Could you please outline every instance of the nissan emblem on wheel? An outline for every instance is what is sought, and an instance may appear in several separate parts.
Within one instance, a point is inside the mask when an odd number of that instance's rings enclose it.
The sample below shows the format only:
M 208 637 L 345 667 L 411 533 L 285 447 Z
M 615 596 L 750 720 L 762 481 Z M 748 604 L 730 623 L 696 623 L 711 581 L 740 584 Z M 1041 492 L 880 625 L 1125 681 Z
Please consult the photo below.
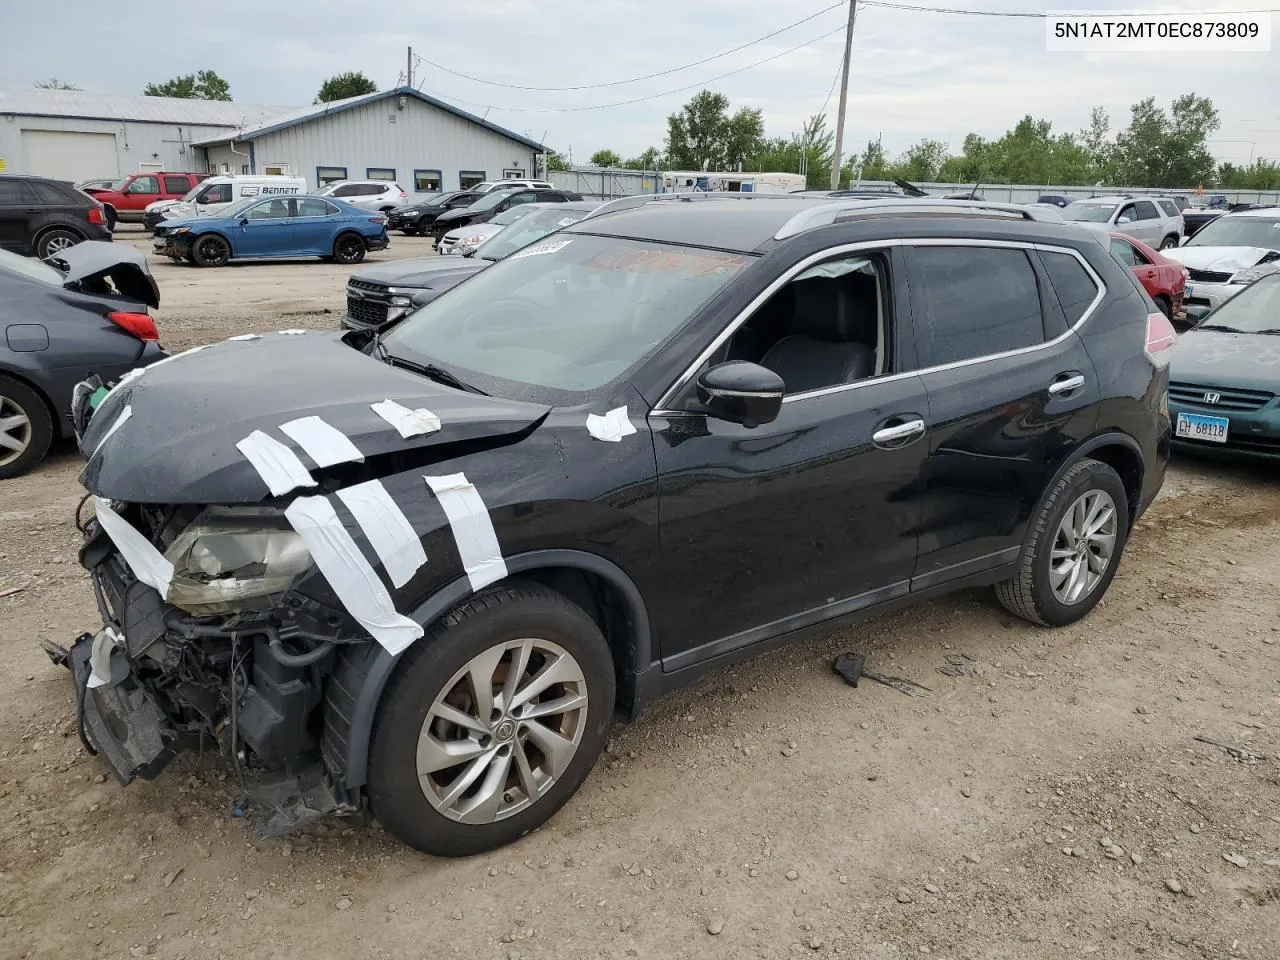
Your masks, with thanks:
M 1107 594 L 1136 521 L 1160 491 L 1170 445 L 1167 365 L 1175 337 L 1169 322 L 1095 234 L 1048 218 L 1042 209 L 970 200 L 669 194 L 617 200 L 493 263 L 452 290 L 376 331 L 265 333 L 191 349 L 92 390 L 77 419 L 84 463 L 81 554 L 100 616 L 66 647 L 46 644 L 50 657 L 70 667 L 81 739 L 120 782 L 158 777 L 182 751 L 204 751 L 198 763 L 235 766 L 259 831 L 280 836 L 326 814 L 370 811 L 400 841 L 437 856 L 466 856 L 507 844 L 545 823 L 583 785 L 616 722 L 634 720 L 650 701 L 716 667 L 759 654 L 782 638 L 828 629 L 964 587 L 989 586 L 1007 610 L 1045 628 L 1076 624 Z

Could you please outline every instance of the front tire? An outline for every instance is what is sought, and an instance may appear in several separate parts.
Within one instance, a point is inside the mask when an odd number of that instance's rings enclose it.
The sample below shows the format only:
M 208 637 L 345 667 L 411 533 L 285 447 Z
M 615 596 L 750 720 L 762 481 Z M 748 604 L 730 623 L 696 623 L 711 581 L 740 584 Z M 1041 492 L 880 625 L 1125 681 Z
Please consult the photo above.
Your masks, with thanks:
M 22 475 L 39 463 L 47 453 L 53 438 L 53 422 L 44 400 L 27 385 L 10 377 L 0 376 L 0 481 Z
M 195 238 L 192 244 L 190 256 L 194 263 L 201 267 L 219 267 L 224 265 L 229 261 L 231 253 L 230 247 L 226 239 L 216 234 L 205 234 Z
M 1128 495 L 1118 474 L 1110 466 L 1087 457 L 1071 465 L 1056 482 L 1033 519 L 1028 539 L 1024 546 L 1016 577 L 995 586 L 997 598 L 1007 610 L 1038 625 L 1058 627 L 1068 625 L 1085 617 L 1102 598 L 1115 575 L 1126 542 L 1129 525 Z
M 357 264 L 364 259 L 366 251 L 364 240 L 356 234 L 347 233 L 339 236 L 334 242 L 333 259 L 338 263 L 346 265 Z
M 371 738 L 368 789 L 372 812 L 395 837 L 425 853 L 448 857 L 468 856 L 506 845 L 542 825 L 578 790 L 603 748 L 613 715 L 615 692 L 614 667 L 607 644 L 594 620 L 563 595 L 534 583 L 499 586 L 458 605 L 403 654 L 380 702 Z

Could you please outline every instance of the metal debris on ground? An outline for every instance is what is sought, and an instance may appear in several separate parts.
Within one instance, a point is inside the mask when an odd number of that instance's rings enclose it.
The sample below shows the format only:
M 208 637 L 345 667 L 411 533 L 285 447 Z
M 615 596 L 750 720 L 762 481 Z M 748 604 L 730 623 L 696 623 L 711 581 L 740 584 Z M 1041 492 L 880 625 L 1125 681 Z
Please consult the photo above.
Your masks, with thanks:
M 27 589 L 25 585 L 4 588 L 0 588 L 0 598 L 4 598 L 21 592 Z
M 1252 764 L 1266 759 L 1266 755 L 1257 753 L 1227 744 L 1199 735 L 1192 737 L 1195 741 L 1220 748 L 1239 763 Z
M 931 691 L 929 687 L 901 678 L 888 675 L 867 669 L 865 665 L 866 655 L 855 653 L 845 653 L 836 657 L 833 663 L 833 671 L 852 686 L 857 687 L 859 679 L 864 677 L 908 695 L 916 697 L 927 697 Z
M 976 663 L 976 659 L 965 654 L 949 654 L 945 658 L 946 663 L 938 668 L 938 672 L 945 676 L 956 677 L 974 676 L 976 672 L 972 664 Z

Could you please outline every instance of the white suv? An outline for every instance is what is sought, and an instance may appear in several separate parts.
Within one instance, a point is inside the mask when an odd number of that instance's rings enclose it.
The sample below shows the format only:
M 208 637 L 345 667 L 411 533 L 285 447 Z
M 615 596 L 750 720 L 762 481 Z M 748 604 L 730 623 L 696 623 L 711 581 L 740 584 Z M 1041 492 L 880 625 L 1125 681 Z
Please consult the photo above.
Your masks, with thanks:
M 364 209 L 386 212 L 404 205 L 408 199 L 407 193 L 397 183 L 378 180 L 345 180 L 331 183 L 316 192 L 321 196 L 329 196 Z
M 1185 230 L 1181 213 L 1176 201 L 1168 197 L 1128 196 L 1100 196 L 1074 201 L 1061 210 L 1064 219 L 1088 228 L 1125 234 L 1133 237 L 1156 249 L 1167 250 L 1179 244 Z
M 495 190 L 518 188 L 549 189 L 555 189 L 553 185 L 546 180 L 526 179 L 504 179 L 497 181 L 489 181 L 481 182 L 471 189 L 481 193 L 485 193 Z

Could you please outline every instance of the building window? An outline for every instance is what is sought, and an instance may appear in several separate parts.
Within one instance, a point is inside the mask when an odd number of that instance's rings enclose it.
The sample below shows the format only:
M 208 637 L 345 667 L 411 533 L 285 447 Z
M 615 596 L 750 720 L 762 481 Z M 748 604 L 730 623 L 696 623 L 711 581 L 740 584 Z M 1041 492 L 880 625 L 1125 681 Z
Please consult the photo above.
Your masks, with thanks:
M 524 179 L 526 175 L 524 170 L 520 168 L 507 168 L 503 170 L 503 179 Z
M 347 168 L 336 166 L 320 166 L 316 168 L 316 177 L 317 187 L 322 187 L 330 183 L 347 179 Z
M 250 168 L 248 164 L 242 164 L 241 167 L 241 173 L 244 175 L 248 175 L 250 172 Z M 226 172 L 227 165 L 222 163 L 223 172 Z
M 268 176 L 286 176 L 290 174 L 290 165 L 286 164 L 268 164 L 264 166 L 264 173 Z
M 418 193 L 429 193 L 442 192 L 442 171 L 435 169 L 416 169 L 414 173 L 414 190 Z
M 394 181 L 396 178 L 396 172 L 394 168 L 383 168 L 371 167 L 366 169 L 366 178 L 371 180 L 388 181 Z
M 459 184 L 461 189 L 465 190 L 470 189 L 487 179 L 485 171 L 463 170 L 459 172 Z

